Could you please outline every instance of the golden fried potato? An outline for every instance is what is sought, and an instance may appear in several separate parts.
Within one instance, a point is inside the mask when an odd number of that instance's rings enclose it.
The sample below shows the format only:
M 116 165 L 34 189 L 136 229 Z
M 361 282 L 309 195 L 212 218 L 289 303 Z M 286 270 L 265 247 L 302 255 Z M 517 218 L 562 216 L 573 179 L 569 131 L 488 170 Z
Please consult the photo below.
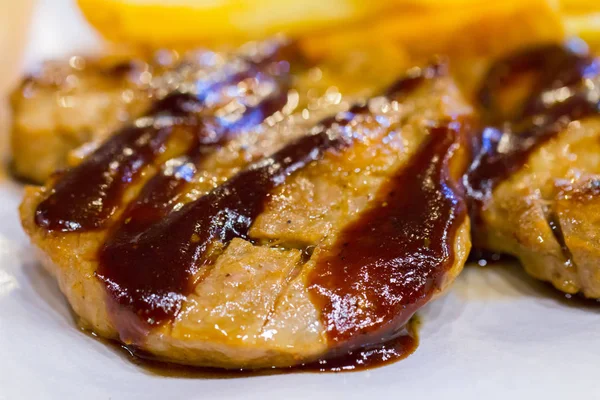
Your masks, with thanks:
M 535 43 L 562 38 L 563 29 L 556 0 L 545 0 L 492 2 L 480 0 L 305 0 L 301 1 L 281 0 L 173 0 L 166 2 L 151 0 L 77 0 L 82 12 L 94 27 L 107 38 L 116 42 L 155 47 L 159 46 L 180 47 L 202 44 L 228 43 L 259 39 L 279 32 L 293 38 L 300 38 L 310 55 L 319 56 L 338 50 L 344 52 L 357 46 L 367 47 L 384 42 L 397 44 L 428 55 L 439 52 L 447 53 L 449 48 L 461 52 L 466 49 L 485 53 L 489 50 L 511 48 L 517 43 Z
M 304 0 L 300 1 L 268 0 L 255 1 L 249 0 L 175 0 L 165 1 L 149 0 L 145 1 L 133 0 L 77 0 L 84 15 L 92 25 L 107 38 L 116 42 L 126 42 L 152 46 L 181 46 L 186 43 L 192 45 L 202 42 L 235 42 L 259 39 L 279 32 L 292 36 L 304 35 L 321 29 L 335 27 L 371 18 L 385 13 L 396 6 L 401 0 L 377 0 L 366 2 L 362 0 Z
M 565 28 L 568 35 L 583 38 L 596 52 L 600 47 L 600 12 L 596 13 L 579 15 L 569 15 L 565 16 Z
M 562 40 L 563 36 L 562 22 L 556 9 L 547 0 L 490 2 L 467 0 L 459 0 L 460 4 L 470 4 L 464 7 L 447 6 L 446 2 L 438 0 L 414 1 L 406 0 L 414 7 L 398 8 L 395 13 L 383 16 L 366 27 L 362 25 L 353 26 L 324 35 L 317 40 L 311 37 L 306 38 L 302 43 L 307 52 L 315 57 L 323 56 L 330 53 L 331 49 L 347 49 L 367 43 L 393 42 L 407 49 L 410 53 L 428 55 L 438 53 L 445 53 L 461 55 L 486 55 L 491 56 L 511 50 L 518 46 L 525 46 L 535 43 Z

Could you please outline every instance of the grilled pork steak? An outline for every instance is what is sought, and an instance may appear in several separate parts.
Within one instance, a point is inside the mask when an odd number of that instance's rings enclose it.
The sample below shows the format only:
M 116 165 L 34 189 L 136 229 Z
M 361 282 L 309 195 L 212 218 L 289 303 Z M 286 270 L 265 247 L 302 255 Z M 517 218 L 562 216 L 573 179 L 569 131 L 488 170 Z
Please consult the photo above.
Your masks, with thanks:
M 241 49 L 225 52 L 199 51 L 177 52 L 159 49 L 155 54 L 135 57 L 111 56 L 99 58 L 72 57 L 67 61 L 46 62 L 39 70 L 26 77 L 11 95 L 10 101 L 13 117 L 11 137 L 13 172 L 20 177 L 37 184 L 43 184 L 52 173 L 76 163 L 115 131 L 143 113 L 157 97 L 162 97 L 182 84 L 191 84 L 186 74 L 204 65 L 207 73 L 227 63 L 233 68 L 231 61 L 237 57 L 252 58 L 262 51 L 277 51 L 282 60 L 293 61 L 293 104 L 320 110 L 323 105 L 335 101 L 341 90 L 346 97 L 359 95 L 363 97 L 393 81 L 398 75 L 398 65 L 406 60 L 396 55 L 376 51 L 358 50 L 322 60 L 315 66 L 298 47 L 278 38 L 270 41 L 246 44 Z M 385 57 L 386 63 L 372 62 L 372 58 L 379 59 Z
M 56 169 L 67 167 L 69 152 L 85 143 L 102 140 L 127 121 L 139 115 L 150 103 L 149 95 L 152 90 L 145 81 L 145 75 L 150 69 L 159 74 L 159 66 L 148 63 L 117 60 L 91 60 L 73 56 L 69 62 L 48 62 L 36 73 L 26 78 L 10 97 L 13 114 L 13 131 L 11 137 L 13 170 L 18 176 L 37 183 L 43 183 Z
M 591 298 L 600 298 L 600 250 L 597 245 L 600 169 L 600 61 L 587 53 L 579 42 L 566 46 L 551 45 L 525 50 L 498 61 L 490 70 L 480 94 L 484 118 L 489 127 L 484 130 L 480 151 L 464 181 L 474 202 L 474 242 L 476 246 L 517 256 L 532 276 L 550 282 L 557 288 L 568 293 L 580 292 Z
M 124 126 L 76 166 L 56 177 L 43 188 L 29 187 L 21 207 L 22 223 L 84 326 L 102 336 L 119 340 L 160 358 L 184 364 L 233 368 L 284 367 L 335 356 L 353 349 L 376 345 L 398 336 L 413 313 L 447 287 L 461 270 L 470 248 L 469 222 L 459 181 L 467 166 L 471 111 L 440 64 L 414 70 L 379 95 L 349 107 L 339 100 L 289 114 L 287 64 L 266 54 L 262 57 L 235 59 L 216 65 L 190 65 L 179 86 L 163 96 L 157 95 L 145 113 Z

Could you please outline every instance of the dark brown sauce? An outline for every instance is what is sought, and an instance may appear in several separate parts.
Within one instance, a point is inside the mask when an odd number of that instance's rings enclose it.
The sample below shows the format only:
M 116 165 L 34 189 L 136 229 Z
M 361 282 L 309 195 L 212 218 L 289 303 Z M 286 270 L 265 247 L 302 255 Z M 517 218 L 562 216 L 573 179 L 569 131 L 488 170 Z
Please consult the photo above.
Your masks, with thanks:
M 145 166 L 155 161 L 163 152 L 175 129 L 189 133 L 190 151 L 194 154 L 200 154 L 198 147 L 215 146 L 228 139 L 230 134 L 259 123 L 285 104 L 287 96 L 287 78 L 282 78 L 281 82 L 263 72 L 256 66 L 249 66 L 247 70 L 235 73 L 217 82 L 197 82 L 198 93 L 192 94 L 175 92 L 156 102 L 146 114 L 148 126 L 129 125 L 113 136 L 79 165 L 66 172 L 52 188 L 49 196 L 38 205 L 35 218 L 38 225 L 49 230 L 66 232 L 91 230 L 104 227 L 121 203 L 124 191 L 138 176 Z M 205 109 L 206 98 L 211 94 L 220 93 L 225 86 L 234 86 L 250 76 L 261 82 L 271 81 L 276 88 L 258 107 L 250 107 L 239 120 L 231 122 L 226 118 L 202 117 L 198 114 Z M 164 179 L 164 189 L 175 183 L 170 179 Z M 278 74 L 283 72 L 275 68 L 270 68 Z
M 199 141 L 210 135 L 197 135 L 186 155 L 176 160 L 171 160 L 177 164 L 161 171 L 147 182 L 138 196 L 128 207 L 121 219 L 122 220 L 112 237 L 118 237 L 117 241 L 124 241 L 126 237 L 130 237 L 143 231 L 164 217 L 170 212 L 178 197 L 180 190 L 186 182 L 190 182 L 196 173 L 196 166 L 204 156 L 213 152 L 215 148 L 227 141 L 233 136 L 260 124 L 268 117 L 284 107 L 287 101 L 288 84 L 282 84 L 272 95 L 267 97 L 258 105 L 247 109 L 242 117 L 232 123 L 228 123 L 223 120 L 211 121 L 210 127 L 202 128 L 211 131 L 210 140 Z
M 331 249 L 319 259 L 309 278 L 309 287 L 313 300 L 322 311 L 322 323 L 326 326 L 329 340 L 333 343 L 364 342 L 370 333 L 379 335 L 386 330 L 392 338 L 395 329 L 404 325 L 418 308 L 428 301 L 434 292 L 440 289 L 442 282 L 455 260 L 454 242 L 458 228 L 465 220 L 466 207 L 461 188 L 451 176 L 449 164 L 461 145 L 463 128 L 456 120 L 446 126 L 434 127 L 422 147 L 406 166 L 382 188 L 377 198 L 377 204 L 344 229 Z
M 341 355 L 338 355 L 311 363 L 289 368 L 291 371 L 320 372 L 340 372 L 361 371 L 369 369 L 381 367 L 395 362 L 405 358 L 412 354 L 418 346 L 418 319 L 414 317 L 409 322 L 404 324 L 401 330 L 395 332 L 394 337 L 382 343 L 378 343 L 346 352 Z
M 447 73 L 447 65 L 445 61 L 439 60 L 422 68 L 416 68 L 412 70 L 404 77 L 395 82 L 386 90 L 385 95 L 388 97 L 395 97 L 401 94 L 409 93 L 415 90 L 426 81 L 443 75 Z
M 349 144 L 349 139 L 339 134 L 332 134 L 330 127 L 334 124 L 342 125 L 350 121 L 356 113 L 366 111 L 366 107 L 358 107 L 343 115 L 345 119 L 329 119 L 318 132 L 305 136 L 269 157 L 254 163 L 206 195 L 161 219 L 144 231 L 133 235 L 114 235 L 110 237 L 100 253 L 97 275 L 106 286 L 111 298 L 118 303 L 118 308 L 121 312 L 129 308 L 131 316 L 150 326 L 158 325 L 171 320 L 179 310 L 183 299 L 194 287 L 194 279 L 204 264 L 210 263 L 210 251 L 217 242 L 226 244 L 234 238 L 245 238 L 253 221 L 262 211 L 271 190 L 284 182 L 287 176 L 322 157 L 325 151 L 339 149 Z M 117 320 L 125 319 L 124 324 L 133 323 L 123 313 Z M 136 338 L 121 338 L 126 341 Z
M 254 370 L 242 369 L 228 369 L 190 366 L 172 363 L 161 360 L 152 355 L 137 349 L 133 346 L 126 346 L 119 342 L 105 339 L 89 331 L 83 331 L 92 337 L 113 348 L 128 360 L 150 374 L 164 377 L 186 379 L 231 379 L 284 374 L 288 373 L 357 372 L 385 366 L 410 356 L 417 349 L 419 340 L 418 335 L 419 319 L 414 317 L 405 327 L 401 334 L 390 341 L 363 349 L 355 350 L 334 358 L 296 366 L 283 368 L 270 368 Z
M 551 45 L 526 50 L 509 56 L 496 62 L 488 72 L 478 96 L 483 116 L 483 124 L 490 126 L 483 130 L 478 147 L 478 152 L 464 180 L 467 191 L 476 209 L 490 196 L 492 191 L 499 183 L 518 170 L 526 163 L 529 156 L 535 149 L 561 132 L 569 122 L 600 113 L 600 103 L 587 86 L 585 80 L 600 75 L 600 62 L 573 43 L 569 46 Z M 510 106 L 510 112 L 503 112 L 504 106 L 499 100 L 501 91 L 508 89 L 512 82 L 518 82 L 517 76 L 524 74 L 534 74 L 528 96 L 516 106 Z
M 135 342 L 143 339 L 143 333 L 152 326 L 160 325 L 173 319 L 180 309 L 182 302 L 196 285 L 204 266 L 212 262 L 214 250 L 228 244 L 234 238 L 248 239 L 247 234 L 256 217 L 261 213 L 272 190 L 285 182 L 288 176 L 312 162 L 321 158 L 325 152 L 339 150 L 352 144 L 353 136 L 341 129 L 358 114 L 368 112 L 367 105 L 356 105 L 346 112 L 322 121 L 316 131 L 288 145 L 273 155 L 251 165 L 206 195 L 175 212 L 152 219 L 152 224 L 143 223 L 143 230 L 125 228 L 110 236 L 99 255 L 100 265 L 96 275 L 105 285 L 113 303 L 112 310 L 123 341 Z M 413 76 L 398 82 L 394 87 L 396 96 L 414 89 Z M 436 71 L 430 67 L 422 70 L 427 79 L 433 77 Z
M 352 144 L 354 136 L 344 128 L 358 114 L 368 112 L 367 105 L 357 105 L 346 112 L 322 121 L 311 133 L 286 146 L 271 156 L 252 164 L 206 195 L 176 211 L 171 207 L 180 187 L 195 171 L 185 162 L 177 174 L 159 174 L 148 182 L 137 199 L 132 203 L 99 252 L 99 267 L 95 276 L 107 287 L 109 308 L 123 342 L 135 345 L 142 342 L 148 329 L 171 321 L 181 308 L 182 302 L 201 278 L 203 269 L 232 238 L 247 238 L 249 228 L 260 213 L 274 188 L 284 183 L 288 176 L 321 158 L 327 151 L 338 151 Z M 383 195 L 391 207 L 376 206 L 344 233 L 355 245 L 353 252 L 377 280 L 364 288 L 378 305 L 371 315 L 378 318 L 387 318 L 392 322 L 376 321 L 367 327 L 357 324 L 350 330 L 329 335 L 335 340 L 355 334 L 378 333 L 366 341 L 361 337 L 355 340 L 364 348 L 347 354 L 339 347 L 330 355 L 333 359 L 303 368 L 337 371 L 371 366 L 406 356 L 414 350 L 417 342 L 405 336 L 405 325 L 416 309 L 426 302 L 453 261 L 453 249 L 448 247 L 464 217 L 464 205 L 458 188 L 449 178 L 448 163 L 456 150 L 460 123 L 452 122 L 448 126 L 431 129 L 431 138 L 408 168 L 390 182 Z M 114 138 L 115 144 L 108 142 L 82 164 L 69 172 L 58 181 L 49 197 L 38 209 L 36 221 L 48 230 L 88 230 L 101 226 L 112 214 L 124 190 L 134 179 L 142 165 L 152 162 L 168 138 L 170 132 L 153 131 L 150 138 L 158 143 L 147 151 L 122 153 L 131 158 L 118 159 L 117 173 L 105 174 L 124 145 L 131 142 L 126 130 Z M 197 130 L 194 143 L 186 156 L 191 166 L 207 150 L 221 142 L 221 135 L 204 135 L 205 124 L 194 116 L 192 126 Z M 386 94 L 399 96 L 415 89 L 422 81 L 438 75 L 442 67 L 436 64 L 396 83 Z M 174 107 L 167 107 L 169 115 L 190 117 L 190 111 L 203 106 L 203 96 L 181 98 L 177 93 Z M 368 234 L 379 228 L 377 247 L 368 247 Z M 399 281 L 390 286 L 384 275 L 388 272 L 397 275 Z M 322 274 L 317 274 L 312 287 L 325 287 Z M 335 274 L 340 282 L 347 278 L 344 271 L 336 268 Z M 350 267 L 360 273 L 358 258 Z M 165 112 L 161 105 L 149 113 Z M 341 291 L 351 290 L 347 283 L 342 285 Z M 223 127 L 219 132 L 228 132 L 232 127 Z M 95 202 L 99 197 L 103 200 L 98 208 Z M 134 137 L 138 129 L 130 128 Z M 265 118 L 264 111 L 257 120 Z
M 139 127 L 132 125 L 124 128 L 105 142 L 101 147 L 88 157 L 78 166 L 65 173 L 54 185 L 50 194 L 37 208 L 35 218 L 38 225 L 49 230 L 68 231 L 76 231 L 100 228 L 109 219 L 120 204 L 123 191 L 141 171 L 143 167 L 151 162 L 161 154 L 173 128 L 172 126 L 157 128 L 153 126 L 147 127 Z M 175 93 L 158 102 L 148 114 L 154 118 L 163 117 L 179 119 L 179 124 L 194 124 L 189 118 L 181 119 L 202 105 L 192 95 Z

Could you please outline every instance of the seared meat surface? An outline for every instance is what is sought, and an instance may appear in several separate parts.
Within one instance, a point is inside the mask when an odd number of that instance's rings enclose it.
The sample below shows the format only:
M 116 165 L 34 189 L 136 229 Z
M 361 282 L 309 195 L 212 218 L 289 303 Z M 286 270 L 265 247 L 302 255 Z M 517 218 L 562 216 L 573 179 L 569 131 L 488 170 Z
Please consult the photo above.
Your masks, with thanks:
M 281 39 L 243 46 L 242 50 L 225 52 L 199 51 L 178 52 L 158 49 L 153 55 L 135 56 L 108 56 L 98 59 L 75 56 L 68 60 L 47 62 L 24 79 L 11 95 L 10 101 L 13 117 L 11 137 L 13 171 L 18 177 L 42 185 L 52 173 L 76 163 L 118 129 L 147 110 L 154 100 L 189 80 L 186 73 L 204 63 L 211 69 L 210 63 L 223 64 L 241 53 L 251 58 L 258 47 L 281 43 Z M 320 108 L 321 104 L 331 102 L 343 92 L 346 97 L 357 95 L 364 96 L 389 83 L 398 76 L 398 69 L 407 61 L 390 49 L 361 49 L 319 61 L 318 66 L 313 66 L 297 48 L 290 46 L 286 50 L 292 58 L 298 58 L 294 64 L 292 83 L 295 104 L 313 109 Z M 386 63 L 370 62 L 371 58 L 386 59 Z
M 13 111 L 13 126 L 11 138 L 13 171 L 18 176 L 37 183 L 42 183 L 56 170 L 67 166 L 70 152 L 85 143 L 103 140 L 113 131 L 132 118 L 138 116 L 150 103 L 148 96 L 151 89 L 144 81 L 144 75 L 152 65 L 141 62 L 133 62 L 129 60 L 95 60 L 73 57 L 67 62 L 48 62 L 36 73 L 26 78 L 11 96 L 11 107 Z
M 459 181 L 469 162 L 468 144 L 472 114 L 442 65 L 414 69 L 379 95 L 352 106 L 336 97 L 327 96 L 316 106 L 294 112 L 290 104 L 288 64 L 265 50 L 252 59 L 232 57 L 217 64 L 189 64 L 179 86 L 164 94 L 153 93 L 152 104 L 79 163 L 40 188 L 29 187 L 21 207 L 22 223 L 84 326 L 104 337 L 115 339 L 160 358 L 184 364 L 233 368 L 286 367 L 325 358 L 395 338 L 416 310 L 443 291 L 460 272 L 470 249 L 469 220 Z
M 481 150 L 467 176 L 466 182 L 474 201 L 474 245 L 491 250 L 516 255 L 532 276 L 552 283 L 556 288 L 571 294 L 580 292 L 590 298 L 600 298 L 600 248 L 597 244 L 600 165 L 600 61 L 587 53 L 579 42 L 565 47 L 552 45 L 526 50 L 498 61 L 487 76 L 480 94 L 484 119 L 490 126 L 484 130 Z

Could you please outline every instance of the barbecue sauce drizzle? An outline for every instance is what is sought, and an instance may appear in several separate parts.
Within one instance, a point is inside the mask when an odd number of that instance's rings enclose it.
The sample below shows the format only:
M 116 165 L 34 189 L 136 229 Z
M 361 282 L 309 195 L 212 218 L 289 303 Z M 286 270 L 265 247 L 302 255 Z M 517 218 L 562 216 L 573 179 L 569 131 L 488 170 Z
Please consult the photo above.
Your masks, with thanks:
M 351 145 L 354 137 L 344 127 L 359 114 L 368 112 L 368 105 L 356 105 L 348 111 L 322 121 L 307 135 L 284 147 L 276 153 L 249 166 L 209 193 L 179 210 L 144 225 L 147 229 L 130 231 L 126 228 L 121 232 L 111 236 L 99 254 L 100 266 L 96 275 L 106 286 L 111 296 L 118 304 L 119 311 L 130 310 L 131 315 L 150 326 L 162 324 L 172 319 L 180 309 L 182 301 L 194 288 L 196 278 L 204 265 L 211 262 L 210 254 L 215 244 L 227 244 L 234 238 L 248 239 L 248 232 L 255 218 L 262 212 L 272 190 L 285 182 L 287 177 L 311 162 L 320 159 L 326 151 L 336 151 Z M 397 84 L 395 95 L 414 87 L 415 80 L 426 79 L 422 76 L 415 76 L 404 79 L 405 85 Z M 432 67 L 425 70 L 430 75 L 437 73 Z
M 194 287 L 194 278 L 204 264 L 210 262 L 209 252 L 216 241 L 226 244 L 234 238 L 245 238 L 253 221 L 262 211 L 271 190 L 285 182 L 286 177 L 313 161 L 319 159 L 326 150 L 339 149 L 349 144 L 348 139 L 338 134 L 332 134 L 331 125 L 349 123 L 354 113 L 365 111 L 363 106 L 347 113 L 340 119 L 331 119 L 314 133 L 301 138 L 272 155 L 251 165 L 209 193 L 195 201 L 187 204 L 180 210 L 169 214 L 139 233 L 111 236 L 100 253 L 98 276 L 106 285 L 111 295 L 121 307 L 131 309 L 133 313 L 150 325 L 159 325 L 172 319 L 179 310 L 183 299 Z
M 466 217 L 466 205 L 458 178 L 450 176 L 450 162 L 459 150 L 464 148 L 464 128 L 458 120 L 444 126 L 432 127 L 422 146 L 405 167 L 381 188 L 376 204 L 343 229 L 332 248 L 319 258 L 309 277 L 309 287 L 314 301 L 321 306 L 323 322 L 331 342 L 349 344 L 354 340 L 364 343 L 365 335 L 372 334 L 380 341 L 382 330 L 388 339 L 395 337 L 417 309 L 430 299 L 433 293 L 441 288 L 446 274 L 455 262 L 454 248 L 456 233 Z
M 124 127 L 76 167 L 69 170 L 54 184 L 48 197 L 38 205 L 34 219 L 38 225 L 52 231 L 72 232 L 99 229 L 105 226 L 121 203 L 125 189 L 138 177 L 144 167 L 152 163 L 164 152 L 167 142 L 172 138 L 174 130 L 186 131 L 191 138 L 187 156 L 190 161 L 196 161 L 207 148 L 221 145 L 237 132 L 257 124 L 286 104 L 288 84 L 287 65 L 282 68 L 277 50 L 273 49 L 262 58 L 254 61 L 247 61 L 246 69 L 233 71 L 218 81 L 197 80 L 195 93 L 172 92 L 164 98 L 157 101 L 143 117 Z M 235 89 L 236 85 L 247 78 L 253 78 L 260 84 L 270 84 L 275 89 L 256 106 L 249 106 L 237 121 L 229 121 L 225 118 L 202 116 L 209 107 L 206 102 L 225 101 L 230 94 L 217 94 L 227 88 Z M 172 178 L 164 178 L 159 185 L 158 178 L 151 184 L 158 186 L 151 192 L 157 195 L 159 189 L 174 186 L 170 192 L 174 193 L 179 185 Z M 160 194 L 161 199 L 167 197 L 170 193 Z M 178 177 L 182 174 L 172 174 Z
M 589 54 L 581 42 L 573 41 L 564 46 L 553 44 L 524 50 L 497 61 L 489 70 L 478 95 L 483 125 L 488 127 L 484 129 L 476 145 L 477 153 L 471 166 L 463 179 L 476 221 L 480 208 L 496 186 L 523 166 L 532 152 L 541 145 L 559 134 L 570 122 L 600 113 L 600 83 L 597 79 L 600 74 L 600 61 Z M 533 75 L 533 83 L 527 97 L 509 113 L 502 112 L 501 102 L 497 100 L 498 94 L 507 88 L 520 77 L 528 73 Z
M 180 309 L 181 302 L 194 286 L 194 279 L 203 265 L 210 262 L 211 245 L 218 241 L 225 244 L 236 237 L 246 238 L 252 222 L 262 211 L 272 189 L 282 184 L 290 174 L 321 158 L 326 151 L 339 150 L 352 144 L 352 138 L 339 129 L 368 108 L 358 106 L 339 116 L 322 122 L 317 129 L 271 156 L 251 165 L 205 196 L 175 212 L 170 208 L 180 188 L 195 172 L 193 165 L 208 151 L 225 141 L 230 133 L 243 128 L 220 126 L 216 135 L 204 135 L 207 125 L 190 116 L 203 107 L 204 96 L 174 93 L 156 104 L 149 116 L 172 118 L 179 125 L 195 127 L 198 132 L 185 159 L 174 174 L 160 173 L 148 182 L 137 199 L 127 208 L 123 220 L 101 249 L 98 276 L 119 308 L 127 310 L 150 327 L 162 324 L 172 319 Z M 381 189 L 377 204 L 344 229 L 336 243 L 319 259 L 309 278 L 309 286 L 313 300 L 322 306 L 324 324 L 332 344 L 348 343 L 360 336 L 387 332 L 386 339 L 395 337 L 414 311 L 431 297 L 454 262 L 454 239 L 466 212 L 461 189 L 450 177 L 449 162 L 462 143 L 460 122 L 432 128 L 429 137 L 410 163 Z M 499 61 L 491 68 L 479 93 L 484 123 L 492 127 L 484 129 L 477 146 L 477 155 L 463 181 L 473 204 L 485 200 L 497 184 L 520 168 L 534 149 L 557 134 L 570 122 L 599 112 L 599 101 L 585 82 L 600 73 L 599 61 L 573 48 L 550 45 L 515 54 Z M 49 230 L 84 231 L 102 227 L 115 211 L 124 190 L 137 176 L 141 169 L 159 156 L 173 127 L 126 127 L 56 183 L 51 194 L 37 209 L 36 224 Z M 495 94 L 515 76 L 525 72 L 536 72 L 534 89 L 514 115 L 502 115 L 498 110 Z M 437 68 L 427 68 L 420 74 L 401 80 L 388 91 L 389 96 L 413 90 L 424 80 L 437 75 Z M 278 99 L 272 99 L 265 102 L 242 120 L 257 123 L 280 106 Z M 567 95 L 548 99 L 552 92 Z
M 110 138 L 97 150 L 88 157 L 78 166 L 65 173 L 53 187 L 51 193 L 37 208 L 35 218 L 38 225 L 53 231 L 77 231 L 88 230 L 102 227 L 118 207 L 124 190 L 139 174 L 144 166 L 156 159 L 162 152 L 165 144 L 171 135 L 173 127 L 168 123 L 165 127 L 129 125 Z M 194 96 L 181 93 L 174 93 L 156 103 L 146 115 L 154 120 L 165 119 L 175 122 L 179 125 L 193 126 L 194 122 L 188 117 L 188 113 L 198 109 L 201 105 Z
M 368 365 L 370 358 L 383 361 L 404 356 L 414 348 L 414 341 L 400 338 L 405 324 L 417 308 L 426 302 L 441 284 L 441 280 L 454 261 L 454 237 L 465 216 L 465 207 L 460 188 L 450 178 L 449 163 L 460 146 L 463 129 L 459 121 L 451 121 L 445 125 L 431 128 L 430 134 L 410 164 L 382 188 L 377 205 L 367 211 L 342 232 L 340 240 L 317 264 L 309 279 L 311 297 L 323 306 L 324 324 L 333 343 L 350 342 L 357 337 L 356 343 L 364 346 L 368 333 L 379 335 L 367 348 L 348 357 Z M 274 154 L 252 164 L 206 195 L 176 211 L 170 209 L 180 185 L 195 173 L 189 163 L 183 163 L 178 174 L 159 174 L 148 182 L 137 199 L 127 208 L 121 221 L 100 250 L 97 277 L 104 283 L 119 319 L 150 328 L 171 321 L 181 308 L 182 301 L 192 291 L 202 267 L 211 262 L 211 252 L 216 243 L 226 244 L 234 238 L 248 239 L 248 232 L 254 220 L 262 211 L 271 191 L 285 182 L 287 177 L 331 151 L 338 151 L 353 144 L 353 135 L 344 128 L 358 114 L 369 112 L 367 105 L 356 105 L 346 112 L 322 121 L 307 135 L 286 146 Z M 115 210 L 89 213 L 91 194 L 104 191 L 103 207 L 115 207 L 124 188 L 136 175 L 132 165 L 145 164 L 156 158 L 157 145 L 148 150 L 135 148 L 123 173 L 117 174 L 119 184 L 109 192 L 112 182 L 83 181 L 75 168 L 74 178 L 65 177 L 57 183 L 50 198 L 74 197 L 65 187 L 71 186 L 71 192 L 83 188 L 86 194 L 68 203 L 67 219 L 57 211 L 58 199 L 38 207 L 37 224 L 51 230 L 89 230 L 101 225 Z M 386 92 L 387 97 L 407 95 L 425 80 L 437 77 L 443 68 L 433 65 L 399 81 Z M 97 164 L 105 167 L 106 161 L 128 136 L 126 130 L 88 159 L 81 169 L 96 172 Z M 202 105 L 200 99 L 177 94 L 174 100 L 166 101 L 168 112 L 177 116 Z M 200 135 L 187 157 L 195 162 L 214 142 L 202 143 Z M 121 340 L 136 343 L 135 332 L 121 325 L 121 333 L 133 335 Z M 153 131 L 161 143 L 169 132 Z M 355 285 L 362 277 L 369 281 L 359 288 Z M 345 304 L 339 300 L 351 297 L 355 303 Z M 387 345 L 382 343 L 382 335 L 385 340 L 397 339 Z M 347 364 L 342 360 L 331 364 L 341 366 Z M 362 293 L 366 302 L 361 304 Z
M 212 139 L 201 141 L 202 138 L 209 137 L 209 135 L 196 135 L 186 154 L 182 157 L 171 161 L 177 164 L 168 173 L 166 168 L 160 171 L 145 184 L 141 192 L 137 197 L 127 208 L 122 218 L 122 222 L 113 234 L 112 241 L 120 241 L 125 237 L 140 233 L 164 217 L 171 211 L 180 190 L 186 183 L 191 181 L 197 171 L 196 166 L 204 156 L 213 152 L 216 148 L 229 140 L 231 136 L 252 128 L 279 110 L 286 104 L 288 87 L 286 82 L 271 95 L 265 98 L 258 106 L 248 108 L 242 117 L 233 123 L 228 123 L 221 121 L 214 123 L 208 128 L 205 121 L 198 129 L 211 129 Z

